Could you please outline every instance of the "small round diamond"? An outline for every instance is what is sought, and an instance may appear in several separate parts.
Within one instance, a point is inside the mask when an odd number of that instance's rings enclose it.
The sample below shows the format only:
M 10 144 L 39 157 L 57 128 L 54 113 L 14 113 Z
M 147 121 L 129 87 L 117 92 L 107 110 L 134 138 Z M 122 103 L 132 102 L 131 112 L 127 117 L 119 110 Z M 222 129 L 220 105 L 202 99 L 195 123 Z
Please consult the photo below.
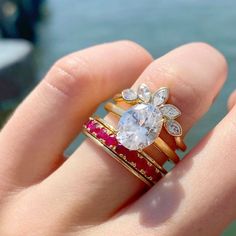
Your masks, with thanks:
M 135 150 L 142 149 L 148 146 L 155 141 L 161 130 L 163 122 L 162 114 L 159 109 L 160 108 L 155 107 L 151 104 L 139 104 L 132 107 L 125 112 L 120 119 L 118 126 L 117 140 L 124 146 L 130 150 Z

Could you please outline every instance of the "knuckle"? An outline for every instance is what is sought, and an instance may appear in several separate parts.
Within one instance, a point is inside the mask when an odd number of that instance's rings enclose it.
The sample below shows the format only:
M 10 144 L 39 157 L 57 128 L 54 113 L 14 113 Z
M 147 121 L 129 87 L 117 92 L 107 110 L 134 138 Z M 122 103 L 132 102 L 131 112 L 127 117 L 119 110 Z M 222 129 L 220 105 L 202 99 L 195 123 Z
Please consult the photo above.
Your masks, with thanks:
M 130 48 L 134 50 L 145 50 L 142 46 L 135 42 L 130 40 L 122 40 L 117 42 L 120 43 L 122 46 Z
M 209 44 L 208 43 L 199 41 L 200 42 L 193 42 L 186 45 L 188 45 L 192 47 L 196 47 L 198 51 L 199 50 L 216 50 L 214 47 Z
M 55 88 L 65 95 L 68 96 L 75 96 L 79 88 L 80 92 L 82 90 L 92 82 L 93 78 L 92 72 L 91 72 L 89 63 L 88 62 L 83 56 L 79 55 L 76 56 L 72 54 L 63 58 L 58 60 L 52 67 L 48 73 L 45 79 L 46 82 L 51 86 Z
M 152 56 L 146 49 L 139 44 L 133 41 L 129 40 L 124 40 L 117 42 L 119 43 L 123 46 L 122 47 L 126 48 L 130 51 L 128 52 L 132 52 L 136 54 L 142 58 L 142 60 L 146 62 L 146 64 L 149 64 L 152 60 L 153 62 L 153 58 Z
M 189 116 L 190 120 L 195 115 L 194 113 L 199 111 L 202 100 L 201 96 L 199 95 L 200 91 L 198 91 L 196 87 L 191 83 L 191 81 L 186 79 L 182 74 L 181 70 L 171 64 L 157 61 L 157 63 L 154 62 L 147 74 L 144 78 L 145 82 L 155 91 L 158 87 L 167 86 L 171 91 L 171 102 L 177 106 L 184 114 Z M 194 112 L 193 108 L 194 106 Z
M 180 73 L 176 78 L 178 86 L 175 85 L 175 87 L 172 91 L 172 99 L 173 101 L 184 113 L 186 115 L 194 120 L 195 120 L 198 115 L 198 114 L 203 113 L 199 111 L 204 107 L 202 105 L 203 99 L 201 95 L 201 91 L 199 91 L 198 87 L 194 86 L 191 82 L 182 77 Z
M 222 79 L 223 81 L 227 78 L 228 68 L 228 64 L 226 59 L 222 53 L 220 51 L 209 44 L 205 42 L 194 42 L 189 44 L 193 50 L 202 54 L 209 55 L 211 55 L 207 58 L 215 61 L 214 62 L 217 64 L 217 67 L 216 67 L 219 72 L 219 79 Z

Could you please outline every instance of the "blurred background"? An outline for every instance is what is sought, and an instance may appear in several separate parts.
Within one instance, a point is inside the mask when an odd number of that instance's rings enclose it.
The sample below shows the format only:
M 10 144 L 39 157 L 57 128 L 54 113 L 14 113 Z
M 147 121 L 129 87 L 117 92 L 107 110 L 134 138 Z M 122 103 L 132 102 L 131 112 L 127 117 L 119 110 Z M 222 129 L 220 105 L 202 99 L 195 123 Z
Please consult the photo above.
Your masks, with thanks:
M 221 1 L 217 0 L 150 0 L 146 1 L 126 0 L 109 1 L 105 0 L 59 0 L 0 0 L 0 121 L 1 125 L 19 103 L 38 82 L 56 60 L 66 54 L 92 45 L 120 39 L 129 39 L 137 42 L 149 50 L 155 58 L 178 46 L 193 41 L 204 41 L 211 44 L 223 52 L 229 62 L 229 78 L 216 102 L 205 117 L 193 128 L 187 138 L 187 143 L 191 147 L 219 121 L 226 114 L 226 105 L 228 96 L 236 87 L 236 33 L 235 29 L 236 21 L 236 2 L 232 0 Z M 228 228 L 223 235 L 236 235 L 236 222 Z M 67 152 L 72 152 L 81 139 L 76 139 Z M 103 115 L 103 111 L 99 108 L 98 112 Z

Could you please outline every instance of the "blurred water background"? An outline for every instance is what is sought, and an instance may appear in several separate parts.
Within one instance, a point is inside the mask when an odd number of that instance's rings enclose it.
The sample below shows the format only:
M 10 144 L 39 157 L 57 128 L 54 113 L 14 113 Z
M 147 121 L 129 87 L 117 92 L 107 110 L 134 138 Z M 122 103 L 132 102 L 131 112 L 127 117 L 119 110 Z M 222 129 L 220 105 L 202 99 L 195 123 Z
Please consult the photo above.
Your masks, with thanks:
M 227 0 L 223 1 L 217 0 L 149 0 L 145 1 L 129 0 L 119 0 L 115 1 L 99 0 L 80 0 L 47 0 L 44 9 L 44 16 L 40 24 L 37 26 L 38 30 L 35 52 L 36 77 L 40 80 L 53 63 L 59 58 L 68 53 L 96 44 L 122 39 L 130 39 L 140 44 L 150 51 L 155 58 L 159 57 L 177 46 L 194 41 L 203 41 L 208 43 L 219 49 L 227 58 L 229 65 L 229 78 L 215 103 L 205 117 L 192 129 L 187 138 L 187 142 L 190 147 L 197 143 L 200 138 L 219 122 L 226 113 L 226 107 L 228 95 L 236 88 L 236 33 L 235 29 L 236 21 L 236 2 L 233 0 Z M 233 224 L 223 235 L 236 235 L 236 224 Z M 80 141 L 78 138 L 70 147 L 69 152 L 73 151 Z M 98 109 L 98 114 L 104 115 L 103 109 Z

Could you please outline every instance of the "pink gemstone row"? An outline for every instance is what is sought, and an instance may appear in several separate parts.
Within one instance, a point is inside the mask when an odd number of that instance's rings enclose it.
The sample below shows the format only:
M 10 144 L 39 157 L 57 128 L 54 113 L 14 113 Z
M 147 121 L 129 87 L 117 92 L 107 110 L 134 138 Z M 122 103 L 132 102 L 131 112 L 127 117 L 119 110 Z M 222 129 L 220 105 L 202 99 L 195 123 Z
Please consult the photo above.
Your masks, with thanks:
M 154 165 L 146 159 L 139 153 L 136 151 L 130 150 L 126 148 L 118 142 L 115 136 L 105 127 L 100 123 L 94 119 L 90 119 L 85 125 L 86 130 L 94 136 L 99 140 L 101 140 L 103 143 L 114 151 L 127 162 L 134 167 L 137 171 L 141 172 L 149 179 L 154 183 L 155 183 L 161 178 L 161 174 L 160 173 Z

